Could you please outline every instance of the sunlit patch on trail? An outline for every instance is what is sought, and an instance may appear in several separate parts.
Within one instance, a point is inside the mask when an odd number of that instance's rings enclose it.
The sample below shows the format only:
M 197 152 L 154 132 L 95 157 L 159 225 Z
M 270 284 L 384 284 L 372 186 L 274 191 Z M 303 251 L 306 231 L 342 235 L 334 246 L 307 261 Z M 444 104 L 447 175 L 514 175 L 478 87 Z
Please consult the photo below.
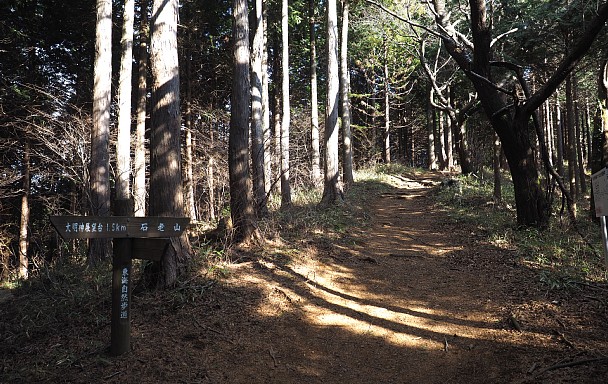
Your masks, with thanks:
M 250 275 L 249 283 L 266 287 L 266 294 L 259 308 L 259 314 L 263 316 L 282 316 L 288 313 L 294 314 L 308 325 L 329 329 L 333 328 L 380 341 L 394 346 L 436 351 L 445 348 L 448 339 L 460 338 L 468 346 L 477 341 L 496 339 L 499 335 L 495 325 L 499 319 L 486 317 L 482 312 L 474 312 L 467 308 L 454 312 L 448 313 L 442 310 L 441 306 L 418 299 L 389 297 L 376 294 L 373 287 L 382 282 L 366 281 L 357 281 L 352 268 L 337 264 L 327 265 L 315 260 L 286 266 L 279 266 L 267 261 L 258 262 L 260 266 L 275 277 L 271 283 L 264 274 L 255 278 Z M 450 302 L 452 298 L 444 296 L 443 301 Z M 297 284 L 285 284 L 288 280 Z

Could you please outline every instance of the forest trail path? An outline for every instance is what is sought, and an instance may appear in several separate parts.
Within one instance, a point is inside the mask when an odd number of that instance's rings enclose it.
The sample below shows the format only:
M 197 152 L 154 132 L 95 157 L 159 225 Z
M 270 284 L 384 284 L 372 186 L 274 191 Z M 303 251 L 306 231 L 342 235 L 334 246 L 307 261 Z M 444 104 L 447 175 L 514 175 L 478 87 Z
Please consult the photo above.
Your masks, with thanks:
M 259 291 L 253 323 L 233 325 L 233 333 L 239 335 L 231 354 L 242 368 L 230 372 L 223 378 L 210 376 L 210 382 L 257 383 L 490 383 L 555 382 L 561 373 L 534 375 L 557 359 L 566 359 L 574 353 L 557 338 L 553 328 L 544 328 L 547 311 L 558 312 L 538 288 L 537 276 L 517 263 L 513 252 L 491 246 L 475 229 L 454 222 L 431 201 L 429 195 L 438 182 L 438 175 L 427 174 L 426 178 L 419 175 L 402 175 L 397 179 L 398 187 L 374 200 L 369 210 L 371 215 L 370 226 L 349 234 L 350 243 L 317 244 L 310 257 L 284 265 L 277 257 L 263 259 L 234 272 L 238 281 L 233 283 L 250 292 Z M 512 318 L 520 325 L 514 311 L 530 322 L 522 332 L 516 330 Z M 572 382 L 599 382 L 595 373 Z M 517 312 L 529 301 L 533 303 L 529 313 Z M 227 365 L 219 359 L 210 359 L 208 366 Z M 540 310 L 539 322 L 532 324 Z M 560 326 L 550 318 L 556 328 Z
M 608 383 L 608 360 L 596 360 L 608 354 L 608 332 L 605 290 L 550 291 L 539 280 L 539 272 L 518 258 L 513 250 L 500 248 L 487 241 L 488 235 L 465 220 L 458 222 L 434 203 L 431 195 L 443 175 L 422 173 L 396 176 L 391 190 L 382 194 L 371 184 L 367 206 L 357 208 L 367 226 L 357 225 L 345 231 L 294 236 L 289 245 L 244 251 L 241 261 L 216 268 L 227 278 L 216 280 L 195 276 L 172 291 L 146 293 L 133 298 L 130 354 L 110 358 L 103 350 L 111 329 L 102 309 L 109 306 L 108 300 L 97 305 L 74 309 L 74 314 L 52 332 L 40 329 L 30 338 L 10 347 L 17 362 L 3 365 L 20 382 L 114 383 L 305 384 L 334 384 L 563 383 Z M 88 312 L 96 313 L 97 323 L 86 321 Z M 575 363 L 566 369 L 558 364 Z

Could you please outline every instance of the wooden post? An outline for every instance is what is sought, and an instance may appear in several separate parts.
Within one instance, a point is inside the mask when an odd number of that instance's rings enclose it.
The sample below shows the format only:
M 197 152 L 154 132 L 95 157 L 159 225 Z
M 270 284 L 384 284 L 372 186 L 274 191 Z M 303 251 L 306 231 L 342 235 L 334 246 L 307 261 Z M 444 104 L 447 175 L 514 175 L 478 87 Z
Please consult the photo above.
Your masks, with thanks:
M 112 284 L 112 302 L 111 325 L 111 354 L 117 356 L 129 351 L 130 347 L 130 314 L 131 293 L 132 289 L 131 284 L 131 258 L 132 238 L 114 238 L 113 243 Z M 133 204 L 131 200 L 117 200 L 115 203 L 115 214 L 123 216 L 133 216 Z
M 132 287 L 131 286 L 131 259 L 136 258 L 159 261 L 162 256 L 172 237 L 179 237 L 188 226 L 190 219 L 183 217 L 133 217 L 133 202 L 129 200 L 114 201 L 115 216 L 107 217 L 81 216 L 50 216 L 51 222 L 61 237 L 66 240 L 75 239 L 113 238 L 112 291 L 111 338 L 111 354 L 118 356 L 130 350 L 130 308 Z

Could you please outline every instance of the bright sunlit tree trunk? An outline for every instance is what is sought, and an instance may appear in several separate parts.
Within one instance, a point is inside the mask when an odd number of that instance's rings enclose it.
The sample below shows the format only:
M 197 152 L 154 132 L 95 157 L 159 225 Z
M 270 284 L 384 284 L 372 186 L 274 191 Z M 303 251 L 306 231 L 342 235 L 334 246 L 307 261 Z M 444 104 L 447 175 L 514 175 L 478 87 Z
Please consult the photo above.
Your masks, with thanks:
M 177 45 L 178 0 L 154 0 L 152 12 L 150 59 L 152 79 L 152 98 L 150 148 L 150 216 L 184 217 L 184 203 L 181 164 L 181 138 L 180 87 Z M 186 231 L 180 237 L 171 239 L 171 245 L 165 252 L 155 282 L 157 287 L 168 287 L 173 286 L 191 258 L 191 249 Z
M 112 64 L 112 0 L 97 0 L 96 13 L 96 32 L 94 70 L 93 99 L 93 121 L 91 133 L 90 191 L 90 197 L 91 215 L 104 217 L 110 215 L 110 181 L 109 150 Z M 89 242 L 88 261 L 91 266 L 97 264 L 102 260 L 110 258 L 112 254 L 111 243 L 109 239 L 91 239 Z
M 133 61 L 133 41 L 134 19 L 134 0 L 124 0 L 123 23 L 121 42 L 121 51 L 120 68 L 118 90 L 118 129 L 116 147 L 116 200 L 127 200 L 131 198 L 130 187 L 131 165 L 131 154 L 130 150 L 131 138 L 131 103 L 132 83 Z
M 233 37 L 234 41 L 233 52 L 233 78 L 231 100 L 231 110 L 229 144 L 229 160 L 230 207 L 234 231 L 234 241 L 239 242 L 247 242 L 253 239 L 256 234 L 256 220 L 249 166 L 250 157 L 249 148 L 250 92 L 250 62 L 248 13 L 246 0 L 233 0 Z
M 339 130 L 338 121 L 339 87 L 338 48 L 338 33 L 336 0 L 328 0 L 327 5 L 327 90 L 325 122 L 325 161 L 324 190 L 320 205 L 325 206 L 333 204 L 342 199 L 343 194 L 340 183 L 339 164 Z

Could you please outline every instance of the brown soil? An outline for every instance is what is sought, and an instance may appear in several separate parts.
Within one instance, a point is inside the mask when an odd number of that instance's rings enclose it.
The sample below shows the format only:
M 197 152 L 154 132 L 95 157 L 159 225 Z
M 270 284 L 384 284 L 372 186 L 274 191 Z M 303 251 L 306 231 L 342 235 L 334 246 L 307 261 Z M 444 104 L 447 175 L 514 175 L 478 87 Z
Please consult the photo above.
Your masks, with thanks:
M 0 382 L 141 383 L 604 383 L 608 382 L 608 328 L 605 303 L 606 293 L 598 286 L 582 285 L 577 291 L 549 290 L 539 282 L 538 273 L 525 267 L 512 250 L 498 248 L 486 242 L 486 235 L 452 220 L 428 198 L 437 180 L 437 175 L 404 175 L 398 188 L 371 199 L 367 212 L 369 225 L 333 241 L 315 239 L 301 240 L 296 258 L 263 251 L 227 267 L 229 277 L 216 285 L 202 279 L 179 300 L 155 307 L 154 294 L 134 298 L 131 352 L 121 357 L 110 357 L 104 349 L 109 339 L 109 321 L 82 324 L 78 317 L 66 317 L 65 329 L 35 330 L 18 343 L 10 334 L 1 335 L 9 343 L 0 349 Z M 87 311 L 108 309 L 110 299 Z M 28 297 L 14 297 L 11 305 Z

